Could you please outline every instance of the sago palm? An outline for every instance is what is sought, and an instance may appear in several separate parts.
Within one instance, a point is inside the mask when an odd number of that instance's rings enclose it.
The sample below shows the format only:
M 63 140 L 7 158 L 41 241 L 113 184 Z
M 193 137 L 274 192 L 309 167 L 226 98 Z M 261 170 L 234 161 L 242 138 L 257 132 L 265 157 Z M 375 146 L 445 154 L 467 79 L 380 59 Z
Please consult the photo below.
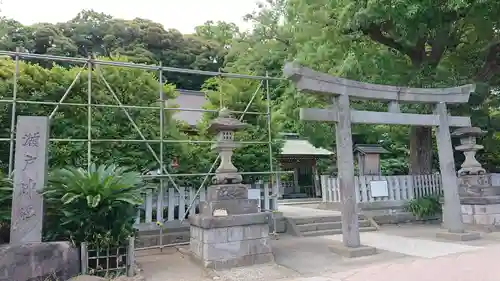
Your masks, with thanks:
M 114 165 L 103 165 L 97 166 L 93 163 L 88 170 L 80 168 L 69 167 L 53 171 L 50 175 L 48 184 L 43 193 L 46 206 L 46 227 L 48 235 L 58 239 L 69 238 L 76 244 L 86 241 L 92 244 L 100 244 L 100 246 L 115 246 L 124 241 L 133 231 L 133 225 L 137 207 L 142 204 L 142 197 L 145 187 L 139 173 Z

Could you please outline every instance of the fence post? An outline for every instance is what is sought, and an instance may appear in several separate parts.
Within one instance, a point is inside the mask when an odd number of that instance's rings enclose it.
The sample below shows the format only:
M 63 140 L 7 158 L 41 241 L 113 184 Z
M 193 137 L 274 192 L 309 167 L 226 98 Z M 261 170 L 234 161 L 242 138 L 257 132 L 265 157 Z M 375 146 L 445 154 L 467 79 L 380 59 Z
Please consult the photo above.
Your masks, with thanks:
M 416 184 L 415 177 L 413 176 L 408 176 L 407 179 L 408 180 L 407 182 L 408 198 L 406 199 L 411 200 L 417 198 L 415 194 L 416 188 L 415 189 Z
M 129 277 L 131 277 L 135 275 L 135 238 L 134 236 L 130 236 L 128 241 L 127 256 L 127 269 L 126 269 L 128 278 Z
M 153 200 L 152 189 L 147 189 L 146 192 L 146 200 L 144 201 L 145 205 L 145 221 L 146 223 L 150 223 L 152 222 L 153 204 Z
M 80 257 L 81 269 L 81 273 L 85 275 L 86 274 L 88 273 L 88 247 L 86 242 L 82 242 L 80 246 Z
M 267 183 L 261 183 L 263 184 L 259 184 L 262 186 L 264 194 L 263 193 L 264 204 L 264 208 L 267 212 L 268 211 L 270 210 L 270 206 L 271 200 L 269 190 L 270 192 L 269 185 L 271 184 Z
M 327 196 L 327 179 L 325 175 L 321 175 L 320 177 L 320 181 L 322 197 L 322 202 L 326 203 L 327 201 L 328 203 Z

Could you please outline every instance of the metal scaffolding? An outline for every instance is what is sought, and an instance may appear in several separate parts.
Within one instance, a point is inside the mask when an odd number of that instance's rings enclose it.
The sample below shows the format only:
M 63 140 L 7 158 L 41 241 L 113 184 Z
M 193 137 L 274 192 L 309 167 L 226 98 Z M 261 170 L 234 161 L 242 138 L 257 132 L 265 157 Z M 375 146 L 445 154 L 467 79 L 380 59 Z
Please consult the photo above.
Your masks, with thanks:
M 0 138 L 1 142 L 9 142 L 9 157 L 8 170 L 11 175 L 13 170 L 15 140 L 16 112 L 17 105 L 26 104 L 33 104 L 55 106 L 48 118 L 53 118 L 61 105 L 68 106 L 85 107 L 87 111 L 87 138 L 69 138 L 63 139 L 51 138 L 50 142 L 87 142 L 87 164 L 92 163 L 92 143 L 103 142 L 118 142 L 141 143 L 145 145 L 160 167 L 160 174 L 148 176 L 159 178 L 159 193 L 157 207 L 157 221 L 162 220 L 162 200 L 165 188 L 165 181 L 167 181 L 179 192 L 179 188 L 173 177 L 204 176 L 202 183 L 197 189 L 197 196 L 211 174 L 214 175 L 213 171 L 219 158 L 214 161 L 207 173 L 178 174 L 170 173 L 165 166 L 164 151 L 164 144 L 180 142 L 195 143 L 214 143 L 214 141 L 164 139 L 165 111 L 172 111 L 219 112 L 215 110 L 165 107 L 165 94 L 163 90 L 165 72 L 171 72 L 198 75 L 260 80 L 260 84 L 253 94 L 244 111 L 230 111 L 240 115 L 240 121 L 246 114 L 263 115 L 267 116 L 267 125 L 268 141 L 238 141 L 243 144 L 267 144 L 269 151 L 269 171 L 245 172 L 241 174 L 269 174 L 273 188 L 272 194 L 277 197 L 278 193 L 278 188 L 273 182 L 272 178 L 283 172 L 273 168 L 273 158 L 271 117 L 270 80 L 284 80 L 280 78 L 270 77 L 266 72 L 266 76 L 256 76 L 240 74 L 206 71 L 168 67 L 160 65 L 151 65 L 112 61 L 98 60 L 94 58 L 82 58 L 35 54 L 19 52 L 0 51 L 0 56 L 6 56 L 12 58 L 15 62 L 15 72 L 13 76 L 13 91 L 11 99 L 0 99 L 0 103 L 11 104 L 11 111 L 10 138 Z M 83 65 L 58 102 L 48 101 L 20 100 L 18 96 L 19 86 L 19 64 L 21 59 L 35 59 L 63 63 L 61 62 Z M 101 70 L 101 66 L 110 66 L 140 69 L 157 73 L 159 86 L 159 106 L 144 106 L 123 104 L 118 95 L 105 78 Z M 141 139 L 98 139 L 92 137 L 92 116 L 93 108 L 120 108 L 123 112 L 138 135 Z M 160 134 L 159 139 L 147 139 L 130 114 L 128 109 L 153 109 L 159 111 L 159 127 Z M 85 69 L 88 69 L 87 86 L 87 103 L 76 103 L 64 102 Z M 116 104 L 104 104 L 93 100 L 92 71 L 104 84 Z M 264 89 L 267 108 L 266 112 L 253 112 L 249 111 L 251 104 L 262 88 Z M 159 144 L 159 156 L 150 145 Z M 187 212 L 191 209 L 194 203 L 194 199 L 190 202 Z

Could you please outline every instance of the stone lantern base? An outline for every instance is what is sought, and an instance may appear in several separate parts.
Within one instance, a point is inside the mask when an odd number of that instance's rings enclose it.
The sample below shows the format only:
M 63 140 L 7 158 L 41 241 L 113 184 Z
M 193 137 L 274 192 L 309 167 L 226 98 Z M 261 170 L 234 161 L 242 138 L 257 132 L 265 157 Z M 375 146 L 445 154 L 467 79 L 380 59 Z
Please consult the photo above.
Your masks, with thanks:
M 461 198 L 461 207 L 463 222 L 467 225 L 485 231 L 500 231 L 500 196 L 486 196 L 484 197 L 467 197 Z
M 270 242 L 268 221 L 270 214 L 262 213 L 238 215 L 223 217 L 205 217 L 201 215 L 197 215 L 190 218 L 191 227 L 190 232 L 190 248 L 192 257 L 206 267 L 219 270 L 242 266 L 246 266 L 274 262 L 274 258 Z
M 481 175 L 467 175 L 459 177 L 460 183 L 460 198 L 463 223 L 471 227 L 487 231 L 496 231 L 500 230 L 500 189 L 499 180 L 495 174 L 485 174 Z
M 192 258 L 206 267 L 214 269 L 222 269 L 266 263 L 274 261 L 269 234 L 269 222 L 271 214 L 258 212 L 258 204 L 257 200 L 248 199 L 247 187 L 240 184 L 225 184 L 223 185 L 215 185 L 208 188 L 207 201 L 201 204 L 200 214 L 190 216 L 190 248 Z

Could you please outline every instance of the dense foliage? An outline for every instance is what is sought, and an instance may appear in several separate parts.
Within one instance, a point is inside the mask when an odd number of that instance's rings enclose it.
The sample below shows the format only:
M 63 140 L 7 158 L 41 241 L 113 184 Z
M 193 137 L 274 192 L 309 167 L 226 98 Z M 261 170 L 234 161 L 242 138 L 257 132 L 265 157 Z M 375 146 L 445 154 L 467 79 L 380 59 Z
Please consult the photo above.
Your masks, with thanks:
M 144 63 L 161 63 L 166 66 L 210 70 L 217 71 L 221 65 L 216 59 L 220 53 L 216 44 L 199 36 L 184 36 L 176 30 L 165 30 L 161 24 L 145 19 L 123 20 L 92 11 L 82 11 L 74 18 L 67 22 L 55 24 L 41 23 L 28 26 L 23 25 L 13 19 L 2 19 L 0 23 L 0 49 L 14 51 L 17 46 L 30 53 L 69 56 L 87 57 L 91 55 L 111 57 L 119 55 L 128 57 L 130 61 Z M 170 74 L 166 74 L 168 80 L 181 88 L 198 90 L 204 82 L 204 77 L 189 75 Z
M 13 191 L 12 182 L 11 178 L 0 172 L 0 244 L 6 243 L 9 241 L 10 231 L 10 224 L 12 199 L 12 195 Z
M 115 247 L 126 241 L 128 237 L 134 233 L 133 227 L 138 206 L 142 204 L 142 194 L 145 190 L 145 185 L 142 181 L 139 173 L 113 165 L 98 165 L 92 164 L 89 170 L 71 167 L 58 169 L 52 172 L 46 188 L 42 193 L 45 201 L 45 215 L 44 226 L 46 239 L 53 240 L 58 239 L 71 241 L 77 245 L 83 242 L 88 242 L 91 248 L 100 247 Z
M 285 60 L 295 60 L 314 69 L 335 75 L 372 83 L 418 87 L 447 87 L 471 83 L 478 85 L 468 104 L 452 108 L 453 114 L 470 115 L 474 126 L 478 126 L 489 132 L 483 141 L 485 152 L 480 155 L 481 160 L 489 171 L 498 171 L 498 148 L 500 144 L 496 130 L 500 124 L 498 117 L 499 100 L 496 91 L 500 76 L 499 19 L 500 5 L 498 1 L 467 1 L 386 0 L 368 1 L 346 0 L 268 0 L 259 10 L 247 16 L 254 24 L 254 30 L 236 38 L 225 60 L 226 70 L 264 75 L 266 71 L 279 76 Z M 355 143 L 380 143 L 392 151 L 384 161 L 383 166 L 399 173 L 425 173 L 437 169 L 435 144 L 431 137 L 432 131 L 426 128 L 410 128 L 402 126 L 366 126 L 358 125 L 353 128 Z M 282 117 L 284 128 L 290 131 L 297 131 L 317 145 L 330 146 L 335 142 L 328 124 L 314 124 L 298 120 L 298 108 L 305 105 L 326 105 L 325 101 L 294 91 L 286 81 L 276 81 L 272 84 L 274 108 Z M 386 110 L 386 105 L 372 102 L 358 102 L 354 107 L 371 110 Z M 423 106 L 406 106 L 403 110 L 410 112 L 430 112 L 431 108 Z M 463 156 L 457 154 L 456 160 L 459 164 Z
M 66 68 L 55 66 L 51 68 L 44 68 L 38 65 L 21 62 L 19 67 L 17 99 L 34 102 L 48 102 L 57 103 L 71 84 L 79 72 L 83 72 L 75 82 L 64 102 L 76 104 L 81 106 L 60 105 L 51 122 L 51 138 L 60 139 L 87 139 L 87 102 L 88 70 L 80 67 Z M 142 139 L 122 108 L 102 107 L 92 107 L 92 138 L 104 140 L 92 143 L 92 160 L 101 163 L 124 165 L 142 169 L 151 168 L 157 166 L 155 158 L 144 144 L 138 143 L 105 141 L 116 139 Z M 109 67 L 102 67 L 91 71 L 92 87 L 92 104 L 117 105 L 119 100 L 122 104 L 140 106 L 158 106 L 159 84 L 154 74 L 137 69 Z M 51 143 L 49 158 L 50 167 L 63 167 L 67 165 L 86 166 L 87 148 L 85 142 L 60 141 Z M 157 139 L 160 129 L 158 115 L 159 110 L 126 108 L 126 110 L 146 139 Z M 16 107 L 16 114 L 21 115 L 42 115 L 49 116 L 54 109 L 55 105 L 28 104 L 20 102 Z M 0 131 L 4 137 L 8 137 L 10 131 L 11 105 L 7 103 L 0 103 Z M 0 59 L 0 76 L 3 81 L 12 81 L 14 62 L 9 59 Z M 0 83 L 0 97 L 4 99 L 12 99 L 12 83 Z M 0 149 L 0 161 L 5 167 L 8 163 L 9 147 L 8 142 L 2 142 Z M 165 138 L 181 138 L 175 126 L 165 125 Z M 167 97 L 174 97 L 174 86 L 165 83 L 163 90 Z M 173 150 L 177 150 L 177 144 L 165 144 L 164 156 L 171 155 Z M 172 121 L 167 111 L 166 125 Z M 153 147 L 156 153 L 159 154 L 158 145 Z M 116 96 L 107 88 L 107 82 Z
M 416 87 L 445 87 L 471 83 L 479 85 L 468 104 L 451 108 L 454 114 L 471 115 L 474 126 L 479 126 L 489 132 L 482 142 L 486 151 L 478 156 L 489 171 L 497 171 L 500 142 L 495 129 L 500 128 L 497 91 L 500 69 L 499 18 L 500 2 L 491 0 L 482 1 L 462 0 L 435 1 L 421 0 L 388 0 L 366 1 L 342 0 L 267 0 L 245 17 L 254 24 L 251 31 L 241 31 L 233 23 L 209 22 L 196 28 L 194 34 L 182 34 L 145 19 L 123 20 L 92 11 L 83 11 L 70 21 L 56 24 L 44 23 L 26 26 L 10 19 L 0 20 L 0 49 L 13 50 L 18 46 L 31 53 L 86 57 L 92 54 L 113 59 L 119 56 L 134 62 L 162 64 L 166 66 L 261 75 L 280 76 L 284 61 L 296 60 L 309 67 L 336 75 L 367 82 Z M 384 157 L 382 168 L 388 174 L 423 173 L 438 169 L 431 129 L 400 126 L 372 126 L 356 125 L 353 129 L 355 143 L 380 143 L 392 152 Z M 334 129 L 330 124 L 299 121 L 299 108 L 305 106 L 327 106 L 327 101 L 297 92 L 287 80 L 272 80 L 269 85 L 272 104 L 272 134 L 282 131 L 296 132 L 316 145 L 329 148 L 334 147 Z M 21 64 L 20 97 L 57 100 L 79 69 L 54 67 L 45 62 L 33 61 L 41 66 Z M 164 79 L 178 88 L 198 90 L 202 88 L 224 93 L 222 103 L 234 110 L 243 110 L 252 93 L 257 90 L 259 84 L 239 79 L 210 79 L 197 75 L 167 73 Z M 124 101 L 142 105 L 155 103 L 158 87 L 154 85 L 155 75 L 141 74 L 137 70 L 106 70 L 112 86 Z M 180 164 L 175 173 L 207 172 L 214 158 L 207 144 L 188 146 L 168 144 L 164 157 L 168 161 L 175 156 Z M 148 169 L 157 165 L 155 159 L 136 155 L 150 155 L 148 147 L 138 144 L 113 144 L 108 142 L 94 145 L 105 159 L 115 158 L 123 164 Z M 128 121 L 119 110 L 100 113 L 96 111 L 95 132 L 97 138 L 138 138 Z M 53 132 L 63 132 L 62 137 L 85 138 L 81 136 L 85 110 L 83 106 L 80 111 L 67 110 L 54 119 L 62 125 Z M 236 160 L 244 171 L 267 169 L 269 155 L 263 146 L 256 146 L 236 153 Z M 86 149 L 84 143 L 70 145 L 60 142 L 50 155 L 60 155 L 52 163 L 81 165 Z M 246 115 L 243 119 L 253 125 L 248 132 L 254 140 L 266 139 L 265 116 Z M 136 113 L 149 136 L 158 135 L 156 114 Z M 70 97 L 79 97 L 75 102 L 84 103 L 85 73 L 83 73 Z M 373 102 L 355 102 L 354 107 L 369 110 L 386 110 L 386 105 Z M 0 67 L 1 81 L 12 81 L 12 61 L 3 61 L 9 66 Z M 213 114 L 206 114 L 200 128 L 201 135 L 189 138 L 204 141 L 210 136 L 203 131 Z M 114 101 L 102 86 L 96 86 L 96 101 Z M 166 126 L 168 138 L 187 139 L 175 126 Z M 47 113 L 43 106 L 26 105 L 20 112 Z M 0 95 L 7 98 L 12 92 L 12 83 L 0 83 Z M 408 112 L 430 112 L 431 107 L 414 105 L 402 108 Z M 7 135 L 9 106 L 2 109 L 2 131 Z M 263 91 L 259 90 L 259 98 L 253 106 L 265 112 Z M 222 102 L 210 93 L 208 108 L 217 108 Z M 5 163 L 6 147 L 2 146 L 2 162 Z M 173 95 L 175 89 L 169 85 L 165 91 Z M 463 157 L 458 153 L 455 160 L 459 163 Z M 137 78 L 141 83 L 127 83 Z M 158 155 L 159 147 L 151 145 Z M 45 78 L 52 82 L 42 84 Z

